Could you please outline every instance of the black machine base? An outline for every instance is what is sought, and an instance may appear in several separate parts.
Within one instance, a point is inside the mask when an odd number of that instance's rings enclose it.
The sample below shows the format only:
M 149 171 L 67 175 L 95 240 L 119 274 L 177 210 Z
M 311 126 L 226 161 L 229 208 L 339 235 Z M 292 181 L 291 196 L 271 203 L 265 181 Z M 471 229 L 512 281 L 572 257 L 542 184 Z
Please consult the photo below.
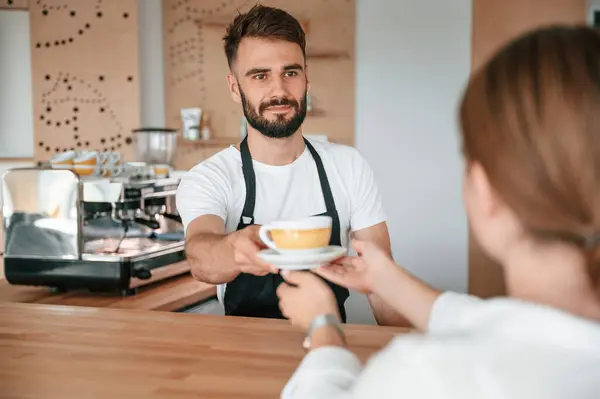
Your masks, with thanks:
M 95 292 L 117 292 L 124 296 L 134 295 L 136 291 L 130 287 L 131 278 L 138 278 L 142 280 L 150 279 L 152 275 L 152 270 L 164 266 L 185 260 L 185 251 L 181 250 L 159 255 L 145 259 L 112 261 L 31 258 L 18 258 L 6 257 L 4 261 L 5 267 L 5 276 L 8 282 L 13 285 L 46 286 L 57 292 L 86 289 Z

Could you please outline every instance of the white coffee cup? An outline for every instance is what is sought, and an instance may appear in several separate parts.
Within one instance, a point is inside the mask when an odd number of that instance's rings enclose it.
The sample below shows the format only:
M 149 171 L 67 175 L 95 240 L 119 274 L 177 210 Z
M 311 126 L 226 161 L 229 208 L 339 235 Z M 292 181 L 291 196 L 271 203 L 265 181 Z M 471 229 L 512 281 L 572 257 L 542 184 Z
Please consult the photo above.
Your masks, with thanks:
M 55 155 L 51 158 L 50 163 L 53 168 L 60 169 L 71 169 L 73 166 L 74 160 L 77 155 L 76 151 L 68 151 L 60 153 Z
M 261 226 L 259 230 L 259 236 L 266 246 L 280 253 L 306 254 L 323 252 L 328 248 L 332 231 L 332 218 L 328 216 L 314 216 L 303 219 L 283 221 L 277 221 Z
M 103 164 L 114 165 L 120 165 L 121 163 L 121 154 L 118 152 L 111 151 L 113 152 L 103 152 L 102 155 L 101 160 Z
M 105 164 L 101 166 L 101 175 L 105 177 L 111 177 L 120 176 L 124 171 L 123 165 Z

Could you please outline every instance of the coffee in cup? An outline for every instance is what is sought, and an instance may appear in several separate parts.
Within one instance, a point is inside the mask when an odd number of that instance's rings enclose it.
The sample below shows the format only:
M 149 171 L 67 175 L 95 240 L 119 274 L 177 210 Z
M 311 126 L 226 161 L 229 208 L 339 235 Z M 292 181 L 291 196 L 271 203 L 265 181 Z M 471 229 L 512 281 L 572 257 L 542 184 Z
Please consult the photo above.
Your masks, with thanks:
M 156 165 L 152 165 L 153 172 L 156 177 L 161 178 L 168 177 L 170 173 L 170 166 L 167 164 L 154 164 Z
M 259 230 L 259 236 L 264 243 L 270 248 L 281 253 L 316 253 L 325 251 L 329 245 L 332 231 L 332 218 L 328 216 L 314 216 L 299 220 L 277 221 L 262 226 Z
M 80 176 L 101 176 L 102 174 L 102 170 L 101 165 L 74 164 L 73 168 L 73 172 Z
M 101 157 L 98 152 L 94 151 L 87 151 L 79 154 L 74 160 L 75 166 L 94 167 L 102 164 Z

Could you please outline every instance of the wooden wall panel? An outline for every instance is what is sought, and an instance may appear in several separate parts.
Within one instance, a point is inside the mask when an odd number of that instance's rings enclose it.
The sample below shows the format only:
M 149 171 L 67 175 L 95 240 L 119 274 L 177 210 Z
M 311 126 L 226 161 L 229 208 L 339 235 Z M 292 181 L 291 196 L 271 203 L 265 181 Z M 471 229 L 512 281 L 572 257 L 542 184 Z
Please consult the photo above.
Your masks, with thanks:
M 39 161 L 48 160 L 54 153 L 70 149 L 120 150 L 124 158 L 131 161 L 131 130 L 139 126 L 140 121 L 138 17 L 137 0 L 72 0 L 48 1 L 30 0 L 30 6 L 32 66 L 35 130 L 35 159 Z
M 587 0 L 521 0 L 517 1 L 495 0 L 473 0 L 472 63 L 472 68 L 475 69 L 482 65 L 499 47 L 520 34 L 540 26 L 555 23 L 563 23 L 572 24 L 585 22 L 587 13 Z M 469 293 L 483 297 L 488 297 L 505 294 L 506 290 L 504 279 L 501 267 L 484 253 L 471 234 L 469 242 Z
M 486 60 L 501 46 L 513 38 L 527 31 L 543 25 L 555 23 L 563 23 L 572 24 L 585 22 L 587 14 L 587 0 L 521 0 L 517 1 L 495 0 L 473 0 L 472 51 L 472 65 L 474 69 L 481 65 Z
M 180 108 L 200 107 L 210 112 L 213 138 L 230 138 L 210 146 L 198 144 L 180 145 L 174 166 L 187 170 L 198 162 L 240 138 L 240 124 L 243 114 L 240 106 L 232 101 L 226 83 L 227 66 L 222 40 L 227 24 L 232 20 L 239 10 L 243 12 L 255 3 L 242 0 L 163 0 L 164 33 L 166 120 L 168 126 L 181 127 Z M 330 140 L 352 145 L 354 141 L 354 123 L 355 73 L 354 58 L 355 36 L 355 0 L 306 0 L 301 2 L 289 0 L 269 0 L 260 4 L 283 8 L 300 20 L 307 29 L 307 63 L 314 108 L 320 111 L 307 117 L 302 130 L 306 133 L 320 133 L 329 135 Z

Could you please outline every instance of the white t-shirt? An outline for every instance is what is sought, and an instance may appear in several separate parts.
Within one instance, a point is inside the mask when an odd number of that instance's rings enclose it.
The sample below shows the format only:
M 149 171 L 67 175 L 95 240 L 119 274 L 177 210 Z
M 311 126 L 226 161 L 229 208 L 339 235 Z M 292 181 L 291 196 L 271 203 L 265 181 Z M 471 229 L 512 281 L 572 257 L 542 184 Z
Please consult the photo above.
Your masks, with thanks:
M 236 231 L 246 198 L 246 192 L 240 152 L 233 145 L 195 166 L 181 178 L 176 198 L 177 207 L 186 231 L 190 222 L 201 215 L 216 215 L 224 220 L 227 233 Z M 340 221 L 341 241 L 342 246 L 348 246 L 348 233 L 375 225 L 386 220 L 378 188 L 372 171 L 366 160 L 352 147 L 316 140 L 308 139 L 321 157 L 330 184 Z M 261 225 L 277 220 L 297 219 L 326 212 L 326 208 L 316 165 L 309 149 L 305 148 L 303 154 L 290 164 L 282 166 L 274 166 L 252 161 L 256 178 L 256 199 L 254 215 L 254 223 Z M 225 286 L 218 286 L 218 298 L 222 302 Z
M 600 397 L 600 323 L 587 320 L 552 308 L 513 299 L 480 300 L 466 295 L 448 292 L 441 295 L 435 302 L 430 319 L 428 335 L 408 334 L 397 337 L 363 367 L 357 357 L 348 350 L 337 347 L 322 347 L 309 352 L 281 393 L 282 399 L 350 399 L 394 398 L 427 399 L 596 399 Z

